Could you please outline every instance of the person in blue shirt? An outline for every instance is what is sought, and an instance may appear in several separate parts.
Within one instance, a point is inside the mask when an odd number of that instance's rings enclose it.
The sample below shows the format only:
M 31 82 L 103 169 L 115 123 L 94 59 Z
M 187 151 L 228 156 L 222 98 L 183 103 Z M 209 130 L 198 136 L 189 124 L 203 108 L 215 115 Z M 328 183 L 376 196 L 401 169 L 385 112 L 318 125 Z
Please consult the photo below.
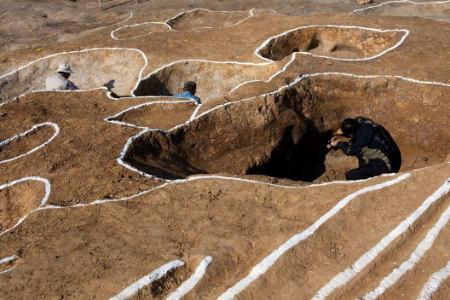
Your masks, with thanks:
M 193 81 L 187 81 L 184 83 L 183 92 L 183 93 L 175 95 L 172 97 L 183 98 L 191 98 L 201 103 L 201 99 L 199 97 L 195 96 L 196 90 L 196 83 Z

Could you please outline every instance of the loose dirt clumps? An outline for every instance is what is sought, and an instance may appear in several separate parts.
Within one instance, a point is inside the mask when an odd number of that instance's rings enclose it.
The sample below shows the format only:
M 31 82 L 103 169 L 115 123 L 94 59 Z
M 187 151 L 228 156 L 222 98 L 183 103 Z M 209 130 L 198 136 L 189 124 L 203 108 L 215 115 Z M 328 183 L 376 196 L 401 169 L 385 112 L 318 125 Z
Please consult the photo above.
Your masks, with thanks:
M 139 51 L 131 49 L 93 49 L 91 50 L 68 52 L 42 58 L 5 75 L 0 76 L 0 101 L 6 101 L 11 100 L 15 97 L 27 92 L 34 90 L 46 90 L 45 81 L 48 76 L 56 72 L 60 64 L 65 63 L 69 63 L 74 72 L 69 79 L 79 88 L 85 90 L 105 86 L 111 89 L 118 95 L 129 95 L 135 84 L 139 78 L 140 71 L 145 67 L 146 63 L 143 56 Z
M 270 60 L 279 61 L 295 52 L 302 52 L 320 56 L 324 56 L 341 59 L 361 59 L 375 56 L 393 47 L 400 42 L 402 38 L 406 33 L 401 31 L 388 31 L 373 30 L 366 28 L 362 28 L 331 26 L 310 26 L 296 29 L 271 39 L 262 46 L 259 51 L 258 54 Z

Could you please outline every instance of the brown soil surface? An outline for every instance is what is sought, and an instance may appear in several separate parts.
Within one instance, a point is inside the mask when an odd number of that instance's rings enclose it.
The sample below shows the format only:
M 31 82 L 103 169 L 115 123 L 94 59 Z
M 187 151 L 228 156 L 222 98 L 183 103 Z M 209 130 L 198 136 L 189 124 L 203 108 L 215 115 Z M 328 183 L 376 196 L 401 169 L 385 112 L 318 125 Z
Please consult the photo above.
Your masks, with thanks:
M 311 299 L 336 276 L 351 266 L 422 206 L 424 201 L 450 180 L 450 29 L 448 5 L 388 4 L 362 11 L 354 11 L 387 1 L 358 6 L 356 0 L 298 1 L 125 1 L 115 0 L 103 1 L 103 12 L 95 0 L 60 1 L 2 0 L 0 4 L 0 143 L 45 122 L 57 124 L 59 132 L 49 124 L 0 145 L 0 299 L 108 299 L 169 262 L 179 260 L 185 263 L 152 282 L 128 299 L 165 299 L 186 282 L 206 256 L 213 257 L 203 276 L 184 299 L 216 299 L 256 270 L 262 271 L 230 299 Z M 345 172 L 357 165 L 356 159 L 326 148 L 327 141 L 343 119 L 360 115 L 373 119 L 392 137 L 401 159 L 398 174 L 354 182 L 343 181 Z M 343 284 L 331 290 L 327 299 L 354 299 L 370 293 L 411 255 L 450 206 L 448 187 L 364 266 Z M 426 253 L 378 299 L 417 299 L 432 275 L 449 264 L 450 225 L 445 223 Z M 75 92 L 45 92 L 45 80 L 62 62 L 69 62 L 75 72 L 70 79 L 83 90 Z M 188 99 L 174 98 L 186 80 L 195 80 L 201 103 Z M 445 279 L 430 299 L 450 298 L 449 277 Z M 275 255 L 267 270 L 259 263 Z M 1 261 L 16 254 L 17 258 Z

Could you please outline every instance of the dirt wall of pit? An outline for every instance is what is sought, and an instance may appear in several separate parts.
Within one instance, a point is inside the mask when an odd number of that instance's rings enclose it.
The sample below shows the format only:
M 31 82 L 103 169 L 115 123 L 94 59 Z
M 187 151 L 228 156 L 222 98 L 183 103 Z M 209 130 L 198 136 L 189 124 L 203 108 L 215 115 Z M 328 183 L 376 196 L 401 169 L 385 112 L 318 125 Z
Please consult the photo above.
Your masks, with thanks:
M 79 88 L 85 90 L 105 86 L 109 86 L 118 95 L 129 95 L 136 84 L 138 80 L 139 73 L 146 63 L 141 53 L 137 51 L 124 49 L 116 50 L 104 50 L 106 49 L 81 52 L 67 53 L 41 59 L 30 64 L 8 75 L 4 75 L 0 77 L 0 102 L 8 101 L 21 94 L 35 90 L 45 90 L 45 84 L 46 78 L 57 71 L 59 65 L 63 63 L 69 63 L 74 72 L 69 79 Z

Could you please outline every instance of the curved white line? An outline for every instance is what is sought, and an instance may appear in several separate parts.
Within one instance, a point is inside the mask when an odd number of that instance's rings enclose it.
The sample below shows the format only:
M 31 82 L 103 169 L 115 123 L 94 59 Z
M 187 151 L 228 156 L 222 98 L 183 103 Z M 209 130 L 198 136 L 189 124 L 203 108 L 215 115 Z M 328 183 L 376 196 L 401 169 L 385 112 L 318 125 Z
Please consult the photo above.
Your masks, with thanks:
M 13 137 L 8 139 L 1 142 L 0 143 L 0 148 L 8 144 L 14 140 L 25 136 L 29 133 L 35 130 L 40 127 L 47 126 L 52 126 L 55 130 L 55 132 L 51 138 L 49 139 L 44 143 L 36 147 L 24 154 L 8 159 L 0 161 L 0 165 L 1 164 L 13 161 L 30 154 L 35 152 L 51 142 L 58 135 L 60 130 L 58 125 L 54 123 L 50 122 L 47 122 L 36 125 L 35 125 L 30 129 Z
M 0 259 L 0 264 L 1 264 L 12 261 L 17 259 L 19 257 L 16 255 L 12 255 L 14 256 L 7 257 L 1 260 Z M 12 268 L 5 270 L 1 272 L 0 271 L 0 275 L 11 271 L 14 269 Z
M 363 298 L 367 300 L 372 300 L 383 294 L 386 290 L 397 282 L 403 275 L 417 264 L 423 256 L 432 246 L 440 231 L 448 222 L 450 218 L 450 206 L 441 216 L 433 228 L 429 231 L 424 239 L 420 243 L 411 255 L 409 259 L 401 264 L 399 268 L 394 269 L 392 273 L 383 279 L 375 290 L 365 295 Z M 435 201 L 450 191 L 450 178 L 429 198 L 433 198 Z
M 391 243 L 399 236 L 405 232 L 421 215 L 429 209 L 429 207 L 450 190 L 450 177 L 442 186 L 424 201 L 422 205 L 418 208 L 409 216 L 404 220 L 393 230 L 387 235 L 377 244 L 360 257 L 353 265 L 337 275 L 318 291 L 312 299 L 317 300 L 324 299 L 332 293 L 336 289 L 346 284 L 360 272 L 380 254 Z M 370 299 L 365 296 L 364 299 Z
M 115 40 L 126 40 L 133 39 L 145 36 L 150 34 L 154 32 L 148 32 L 145 34 L 137 36 L 126 38 L 117 38 L 114 33 L 122 29 L 136 27 L 148 24 L 158 24 L 167 26 L 169 29 L 170 31 L 170 26 L 167 24 L 163 22 L 143 22 L 145 23 L 140 23 L 136 24 L 123 26 L 119 28 L 112 31 L 111 34 L 111 38 Z
M 362 11 L 369 10 L 375 8 L 381 7 L 381 6 L 390 4 L 395 3 L 399 3 L 403 4 L 404 3 L 416 5 L 420 5 L 439 4 L 443 4 L 450 3 L 450 1 L 446 1 L 428 2 L 416 2 L 407 0 L 404 0 L 400 1 L 392 1 L 381 3 L 382 4 L 366 7 L 367 8 L 356 9 L 349 13 L 349 14 L 353 14 Z
M 174 17 L 171 18 L 164 22 L 169 28 L 170 30 L 174 30 L 168 23 L 188 13 L 189 13 L 200 10 L 211 12 L 231 13 L 240 12 L 246 12 L 244 11 L 215 11 L 207 9 L 201 8 L 197 8 L 192 10 L 191 10 L 180 13 Z M 252 8 L 249 13 L 249 16 L 241 20 L 234 24 L 228 26 L 220 27 L 221 28 L 227 28 L 235 26 L 252 17 L 253 17 L 253 9 L 255 8 Z M 202 28 L 214 28 L 212 27 L 199 27 Z
M 336 72 L 322 72 L 324 73 L 319 73 L 303 75 L 299 77 L 292 82 L 279 88 L 275 91 L 232 102 L 228 102 L 214 107 L 198 115 L 194 116 L 189 120 L 186 123 L 178 125 L 168 130 L 152 129 L 148 128 L 129 139 L 123 149 L 119 158 L 117 159 L 118 163 L 128 169 L 147 177 L 163 181 L 167 181 L 164 179 L 152 176 L 152 175 L 139 170 L 127 164 L 122 160 L 128 148 L 134 139 L 149 131 L 160 131 L 166 133 L 174 131 L 185 126 L 218 109 L 243 102 L 253 100 L 259 97 L 263 97 L 277 93 L 296 84 L 305 79 L 325 75 L 337 75 L 358 78 L 394 78 L 420 84 L 435 85 L 450 87 L 450 84 L 441 83 L 439 82 L 421 81 L 396 75 L 359 75 Z
M 278 35 L 272 37 L 266 40 L 261 46 L 256 49 L 254 53 L 263 60 L 273 61 L 267 58 L 266 58 L 259 54 L 260 50 L 266 46 L 270 41 L 274 39 L 285 35 L 291 32 L 296 31 L 301 29 L 319 27 L 333 28 L 356 29 L 371 31 L 382 32 L 380 33 L 389 32 L 403 32 L 404 34 L 400 41 L 392 47 L 387 49 L 384 51 L 374 56 L 358 59 L 347 59 L 335 58 L 327 56 L 316 55 L 308 52 L 298 52 L 298 53 L 315 57 L 325 58 L 333 60 L 344 61 L 364 61 L 374 59 L 381 56 L 390 51 L 400 46 L 409 34 L 409 31 L 405 29 L 397 29 L 383 30 L 358 26 L 353 26 L 331 25 L 309 25 L 307 26 L 303 26 L 292 29 Z
M 265 258 L 252 269 L 249 275 L 230 288 L 218 298 L 218 300 L 233 299 L 238 294 L 246 288 L 254 281 L 264 274 L 284 253 L 296 245 L 310 236 L 323 224 L 336 214 L 350 202 L 357 197 L 366 193 L 384 188 L 396 184 L 409 177 L 409 172 L 390 181 L 364 188 L 346 197 L 339 202 L 329 211 L 325 214 L 312 225 L 301 233 L 295 235 Z
M 47 201 L 50 195 L 51 190 L 51 186 L 49 181 L 47 179 L 39 177 L 33 177 L 25 177 L 6 184 L 4 184 L 0 186 L 0 190 L 4 189 L 21 182 L 32 180 L 41 182 L 45 184 L 45 195 L 40 204 L 37 208 L 28 213 L 23 217 L 12 227 L 2 232 L 0 232 L 0 236 L 12 230 L 22 223 L 27 217 L 29 215 L 35 211 L 40 209 Z
M 125 289 L 114 297 L 109 298 L 109 300 L 124 300 L 134 295 L 141 289 L 164 276 L 167 272 L 171 270 L 179 267 L 185 264 L 179 260 L 175 260 L 166 264 L 149 274 L 145 276 Z
M 14 256 L 10 256 L 0 260 L 0 264 L 1 264 L 14 260 L 15 260 L 19 257 L 16 255 L 12 255 Z
M 423 288 L 418 299 L 419 300 L 426 300 L 430 299 L 433 295 L 439 288 L 442 284 L 450 275 L 450 262 L 449 262 L 446 267 L 445 267 L 438 271 L 432 274 L 427 282 Z
M 144 103 L 131 107 L 120 112 L 110 117 L 105 118 L 104 121 L 111 123 L 128 126 L 143 129 L 149 129 L 148 127 L 144 126 L 140 126 L 130 123 L 112 120 L 113 119 L 129 111 L 135 110 L 145 106 L 161 104 L 171 104 L 188 103 L 192 103 L 196 104 L 198 103 L 194 99 L 188 98 L 192 100 L 167 101 L 156 101 Z
M 207 256 L 200 264 L 196 269 L 195 273 L 186 281 L 174 292 L 167 297 L 166 300 L 176 300 L 180 299 L 191 291 L 203 277 L 209 264 L 210 264 L 212 260 L 212 256 Z
M 111 50 L 114 51 L 126 51 L 124 50 L 131 51 L 135 51 L 139 53 L 140 53 L 143 58 L 145 63 L 143 67 L 140 71 L 138 75 L 138 79 L 136 84 L 132 91 L 134 91 L 137 87 L 141 80 L 143 71 L 147 67 L 148 63 L 147 57 L 146 56 L 143 51 L 133 48 L 91 48 L 93 49 L 88 49 L 76 51 L 71 51 L 58 53 L 46 56 L 33 61 L 14 70 L 6 74 L 0 75 L 0 79 L 2 79 L 8 76 L 15 74 L 19 71 L 39 61 L 48 59 L 54 57 L 71 54 L 79 53 L 83 53 L 97 51 Z

